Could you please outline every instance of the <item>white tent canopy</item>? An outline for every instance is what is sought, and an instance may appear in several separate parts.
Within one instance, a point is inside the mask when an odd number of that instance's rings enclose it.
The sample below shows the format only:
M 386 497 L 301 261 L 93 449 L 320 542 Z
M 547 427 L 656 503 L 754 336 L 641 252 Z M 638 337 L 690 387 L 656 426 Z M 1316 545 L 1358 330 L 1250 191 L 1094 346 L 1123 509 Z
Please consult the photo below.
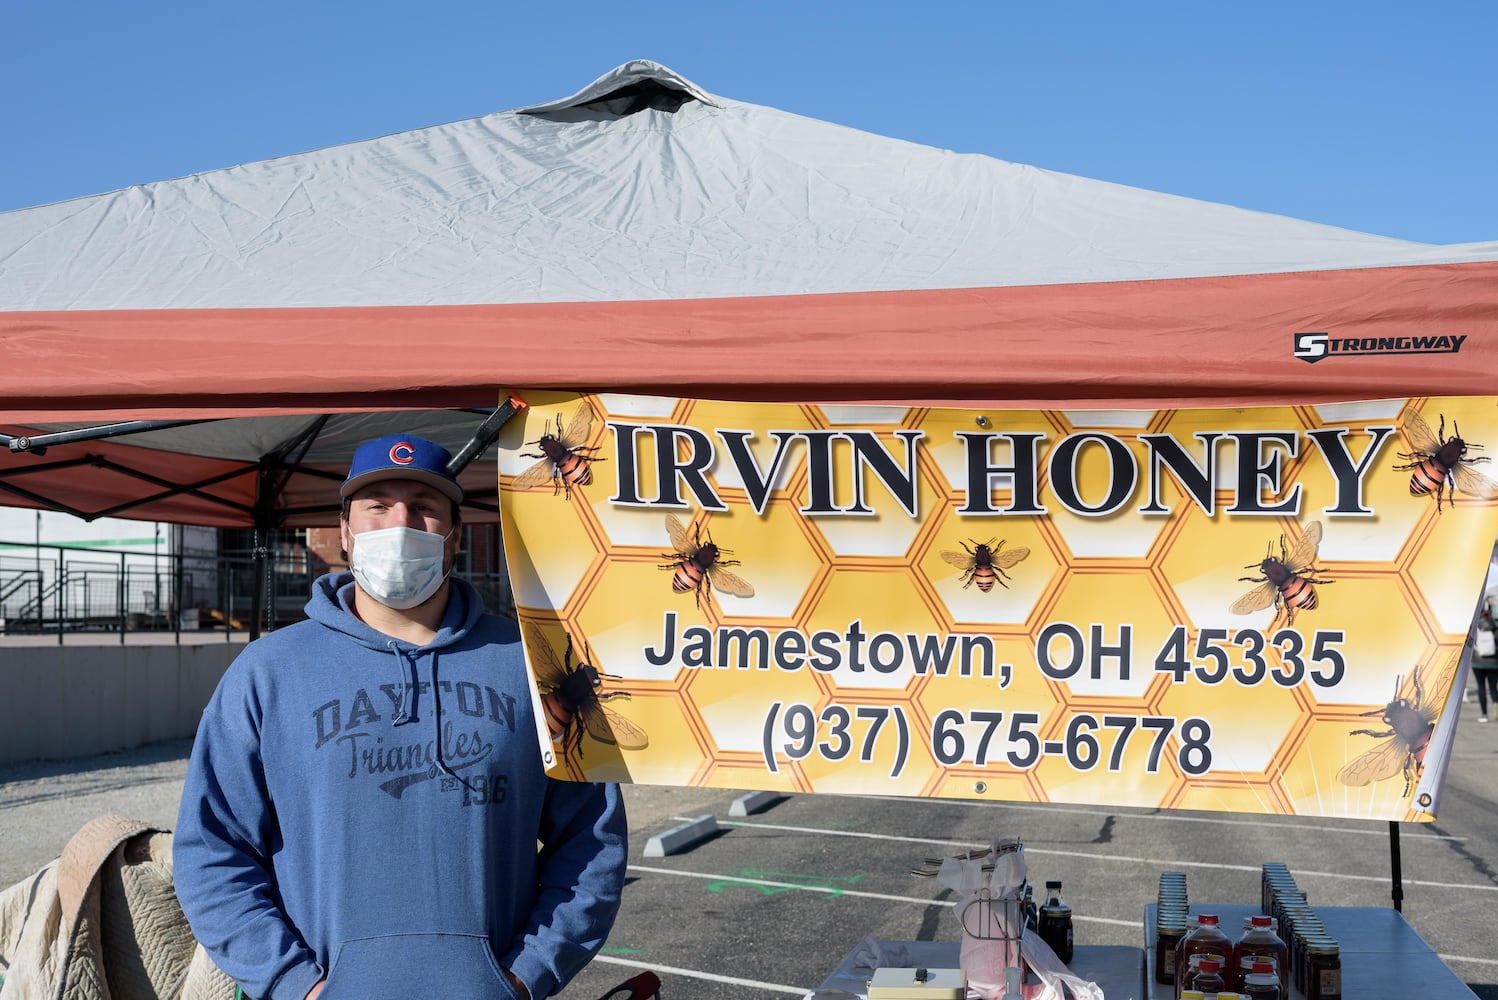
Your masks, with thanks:
M 1462 261 L 1498 257 L 1498 244 L 1435 248 L 913 144 L 710 95 L 662 66 L 641 59 L 616 68 L 570 99 L 4 214 L 0 219 L 0 308 L 11 311 L 437 305 L 760 296 L 1123 281 Z

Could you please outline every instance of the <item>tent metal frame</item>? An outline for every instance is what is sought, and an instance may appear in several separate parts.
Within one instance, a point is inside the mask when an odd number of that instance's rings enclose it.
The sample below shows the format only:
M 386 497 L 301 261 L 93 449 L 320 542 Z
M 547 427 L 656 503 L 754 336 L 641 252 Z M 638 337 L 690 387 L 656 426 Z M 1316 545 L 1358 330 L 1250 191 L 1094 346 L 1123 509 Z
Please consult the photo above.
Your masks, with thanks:
M 206 487 L 244 475 L 253 465 L 246 464 L 234 470 L 190 483 L 174 483 L 97 455 L 87 455 L 80 458 L 51 462 L 29 467 L 0 471 L 0 489 L 43 505 L 48 509 L 67 513 L 87 521 L 121 515 L 133 509 L 178 495 L 187 494 L 245 515 L 253 514 L 252 508 L 205 492 Z M 73 507 L 54 497 L 45 496 L 15 484 L 14 480 L 29 474 L 81 466 L 91 466 L 162 487 L 161 491 L 136 500 L 95 511 L 84 511 Z M 39 455 L 44 454 L 47 447 L 23 449 L 12 446 L 12 451 L 27 451 Z M 0 435 L 0 442 L 26 440 Z M 317 474 L 317 470 L 303 469 L 307 475 Z M 139 430 L 159 429 L 152 427 Z
M 278 498 L 293 473 L 340 482 L 342 477 L 300 463 L 329 418 L 328 414 L 316 415 L 310 425 L 254 462 L 239 461 L 236 469 L 192 482 L 178 484 L 138 470 L 98 454 L 0 471 L 0 489 L 36 504 L 86 520 L 123 515 L 128 511 L 179 495 L 188 495 L 250 518 L 256 528 L 272 528 L 288 517 L 337 511 L 337 504 L 290 508 L 277 507 Z M 59 498 L 38 493 L 18 484 L 19 479 L 30 474 L 86 466 L 90 466 L 162 487 L 160 492 L 100 510 L 86 511 L 70 505 Z M 51 447 L 100 440 L 217 421 L 211 420 L 131 421 L 24 436 L 0 433 L 0 444 L 13 453 L 43 457 Z M 526 405 L 513 395 L 491 413 L 484 420 L 448 466 L 455 477 L 492 444 L 503 424 Z M 252 507 L 205 492 L 206 488 L 253 471 L 258 477 L 255 502 Z M 497 505 L 468 497 L 463 505 L 496 514 Z
M 278 503 L 293 475 L 312 476 L 337 484 L 344 477 L 301 464 L 332 415 L 320 413 L 303 428 L 254 462 L 240 462 L 234 470 L 189 483 L 174 483 L 97 454 L 0 471 L 0 494 L 7 492 L 45 508 L 89 520 L 118 515 L 183 493 L 249 517 L 254 533 L 255 584 L 251 620 L 250 640 L 257 639 L 270 608 L 270 535 L 290 517 L 339 512 L 341 503 L 287 508 Z M 85 511 L 17 484 L 16 480 L 31 473 L 90 466 L 133 478 L 162 488 L 149 496 L 96 511 Z M 0 443 L 13 452 L 43 457 L 50 447 L 95 441 L 213 421 L 203 420 L 121 422 L 27 436 L 0 434 Z M 446 470 L 455 478 L 491 446 L 505 423 L 527 405 L 513 394 L 490 413 L 483 420 L 449 462 Z M 256 477 L 255 498 L 252 507 L 205 492 L 206 488 L 253 471 Z M 464 498 L 463 506 L 497 514 L 498 504 L 479 501 L 481 494 Z

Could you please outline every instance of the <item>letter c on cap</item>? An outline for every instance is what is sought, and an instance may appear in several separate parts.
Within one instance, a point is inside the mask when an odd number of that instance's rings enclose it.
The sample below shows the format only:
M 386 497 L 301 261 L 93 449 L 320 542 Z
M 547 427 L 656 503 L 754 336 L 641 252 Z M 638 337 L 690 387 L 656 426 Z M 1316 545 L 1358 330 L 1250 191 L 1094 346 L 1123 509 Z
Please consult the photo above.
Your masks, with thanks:
M 415 456 L 415 451 L 412 445 L 403 441 L 396 444 L 390 449 L 389 456 L 392 462 L 401 465 L 413 463 Z

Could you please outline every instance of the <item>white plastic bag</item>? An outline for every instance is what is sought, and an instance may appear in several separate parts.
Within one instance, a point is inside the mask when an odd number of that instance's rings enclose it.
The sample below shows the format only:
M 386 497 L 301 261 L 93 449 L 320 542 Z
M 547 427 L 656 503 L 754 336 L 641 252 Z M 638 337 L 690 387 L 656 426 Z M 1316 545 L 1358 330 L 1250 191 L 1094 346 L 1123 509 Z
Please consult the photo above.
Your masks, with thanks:
M 967 976 L 969 989 L 985 1000 L 1066 1000 L 1067 989 L 1075 1000 L 1104 1000 L 1103 991 L 1094 983 L 1073 975 L 1038 934 L 1024 936 L 1020 894 L 1028 876 L 1022 845 L 1013 840 L 994 839 L 989 851 L 945 859 L 938 874 L 939 882 L 957 893 L 956 912 L 962 928 L 961 965 Z M 1041 983 L 1023 987 L 1026 968 L 1034 971 Z
M 968 979 L 969 989 L 986 999 L 1004 997 L 1020 977 L 1008 975 L 1008 970 L 1021 970 L 1023 961 L 1019 951 L 1019 891 L 1025 879 L 1025 866 L 1021 846 L 1014 841 L 995 840 L 988 851 L 944 859 L 937 877 L 941 884 L 953 890 L 957 896 L 955 907 L 961 929 L 960 963 Z

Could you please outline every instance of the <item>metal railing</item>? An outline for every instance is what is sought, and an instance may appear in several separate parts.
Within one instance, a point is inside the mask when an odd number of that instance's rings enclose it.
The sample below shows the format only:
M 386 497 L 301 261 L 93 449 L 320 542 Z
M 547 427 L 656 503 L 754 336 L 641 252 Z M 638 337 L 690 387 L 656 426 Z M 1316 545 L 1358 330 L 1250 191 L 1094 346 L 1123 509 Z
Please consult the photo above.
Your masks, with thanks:
M 130 632 L 174 632 L 224 632 L 225 638 L 252 630 L 257 607 L 262 609 L 261 632 L 303 619 L 314 580 L 330 568 L 299 550 L 272 550 L 267 560 L 268 578 L 263 584 L 258 580 L 256 559 L 244 555 L 158 554 L 27 543 L 0 542 L 0 634 L 56 634 L 60 643 L 66 635 L 84 633 L 119 633 L 121 643 Z M 513 596 L 505 574 L 460 574 L 479 590 L 489 611 L 514 617 Z M 260 603 L 255 592 L 263 586 Z

